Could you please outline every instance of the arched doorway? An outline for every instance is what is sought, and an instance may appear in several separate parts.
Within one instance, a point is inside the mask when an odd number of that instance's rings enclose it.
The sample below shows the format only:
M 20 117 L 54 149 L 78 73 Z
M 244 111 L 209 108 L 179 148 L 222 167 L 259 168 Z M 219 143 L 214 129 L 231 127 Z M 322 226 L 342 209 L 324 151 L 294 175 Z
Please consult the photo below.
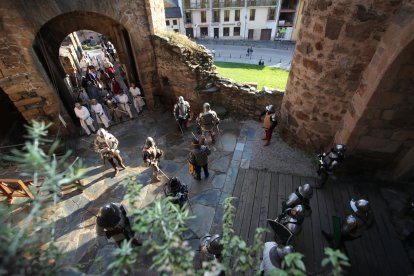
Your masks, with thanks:
M 101 14 L 90 12 L 70 12 L 58 16 L 50 20 L 39 29 L 33 44 L 33 48 L 43 68 L 51 81 L 61 100 L 64 107 L 74 123 L 79 124 L 73 111 L 74 101 L 65 81 L 68 73 L 63 66 L 59 58 L 59 50 L 62 43 L 68 35 L 76 31 L 83 30 L 92 30 L 105 36 L 114 44 L 121 64 L 125 66 L 128 79 L 135 83 L 140 84 L 139 75 L 129 34 L 127 30 L 122 25 L 111 18 Z

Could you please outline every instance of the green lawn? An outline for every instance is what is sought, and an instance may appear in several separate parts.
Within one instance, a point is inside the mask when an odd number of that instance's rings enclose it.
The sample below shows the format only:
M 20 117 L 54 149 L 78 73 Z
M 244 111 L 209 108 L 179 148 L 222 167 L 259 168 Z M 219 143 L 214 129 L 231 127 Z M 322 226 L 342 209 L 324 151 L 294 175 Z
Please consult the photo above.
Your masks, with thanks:
M 284 91 L 286 87 L 289 72 L 284 70 L 271 68 L 271 67 L 248 64 L 237 63 L 223 62 L 215 62 L 219 76 L 232 79 L 237 82 L 253 82 L 258 83 L 257 89 L 261 90 L 263 86 L 271 88 L 275 88 Z

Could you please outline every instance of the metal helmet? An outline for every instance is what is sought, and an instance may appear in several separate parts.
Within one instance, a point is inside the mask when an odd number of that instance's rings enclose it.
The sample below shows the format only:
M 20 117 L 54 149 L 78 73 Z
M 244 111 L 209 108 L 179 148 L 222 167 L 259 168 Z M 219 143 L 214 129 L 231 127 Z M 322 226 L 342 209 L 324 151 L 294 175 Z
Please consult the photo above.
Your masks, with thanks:
M 354 212 L 361 211 L 366 212 L 370 211 L 370 205 L 369 201 L 364 199 L 360 199 L 356 201 L 353 199 L 351 199 L 350 204 L 351 207 Z
M 269 111 L 274 112 L 275 110 L 274 111 L 274 107 L 271 103 L 270 105 L 267 105 L 266 108 L 267 113 Z
M 179 188 L 181 183 L 181 181 L 176 177 L 172 177 L 167 183 L 171 189 L 171 190 L 175 190 Z
M 210 104 L 208 103 L 204 103 L 203 107 L 204 111 L 205 112 L 206 112 L 210 111 L 211 107 L 210 109 Z
M 333 151 L 340 154 L 344 154 L 346 150 L 346 145 L 342 144 L 337 144 L 332 148 L 332 152 Z
M 286 246 L 281 245 L 277 245 L 270 249 L 269 256 L 272 263 L 274 265 L 278 267 L 280 267 L 280 265 L 285 256 L 289 254 L 294 252 L 294 250 L 293 246 L 290 245 Z
M 303 197 L 308 199 L 312 198 L 313 192 L 313 190 L 310 184 L 304 184 L 302 187 L 302 185 L 298 187 L 298 193 Z
M 178 99 L 179 103 L 183 104 L 184 102 L 184 98 L 181 96 L 179 96 Z
M 210 254 L 219 255 L 220 255 L 223 249 L 223 245 L 220 244 L 220 239 L 221 239 L 220 235 L 216 234 L 209 239 L 207 245 L 207 249 Z
M 109 203 L 100 208 L 99 214 L 97 218 L 97 224 L 102 227 L 106 228 L 110 227 L 114 227 L 118 224 L 121 219 L 121 213 L 119 207 L 113 203 Z
M 108 133 L 107 132 L 105 129 L 101 128 L 97 131 L 97 135 L 100 136 L 104 136 Z
M 145 143 L 146 146 L 151 147 L 155 145 L 155 142 L 153 138 L 151 137 L 147 137 Z

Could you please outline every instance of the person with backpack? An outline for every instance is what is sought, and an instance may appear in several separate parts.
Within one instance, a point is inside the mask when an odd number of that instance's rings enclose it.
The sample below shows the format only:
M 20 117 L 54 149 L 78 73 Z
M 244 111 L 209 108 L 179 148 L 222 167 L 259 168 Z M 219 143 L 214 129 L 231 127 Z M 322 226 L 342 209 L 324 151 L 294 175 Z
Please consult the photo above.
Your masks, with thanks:
M 211 153 L 210 149 L 206 146 L 204 145 L 200 145 L 200 143 L 198 139 L 197 138 L 193 138 L 192 142 L 192 146 L 193 150 L 190 152 L 189 157 L 189 162 L 194 168 L 194 178 L 197 180 L 201 180 L 201 169 L 203 169 L 205 177 L 206 178 L 208 178 L 209 174 L 208 169 L 208 157 Z

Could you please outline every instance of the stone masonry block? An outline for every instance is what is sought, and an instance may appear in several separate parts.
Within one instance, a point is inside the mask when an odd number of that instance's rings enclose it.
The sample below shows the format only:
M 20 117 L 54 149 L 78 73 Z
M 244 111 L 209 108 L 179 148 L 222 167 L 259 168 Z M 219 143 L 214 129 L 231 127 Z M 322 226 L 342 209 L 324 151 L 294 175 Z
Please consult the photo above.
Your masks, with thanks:
M 363 150 L 390 154 L 395 153 L 401 145 L 401 143 L 399 142 L 393 141 L 389 139 L 374 137 L 369 136 L 365 136 L 360 139 L 360 140 L 357 146 L 358 150 Z
M 40 97 L 32 97 L 34 98 L 29 98 L 25 99 L 15 102 L 15 104 L 17 107 L 22 106 L 34 104 L 38 103 L 44 100 Z

